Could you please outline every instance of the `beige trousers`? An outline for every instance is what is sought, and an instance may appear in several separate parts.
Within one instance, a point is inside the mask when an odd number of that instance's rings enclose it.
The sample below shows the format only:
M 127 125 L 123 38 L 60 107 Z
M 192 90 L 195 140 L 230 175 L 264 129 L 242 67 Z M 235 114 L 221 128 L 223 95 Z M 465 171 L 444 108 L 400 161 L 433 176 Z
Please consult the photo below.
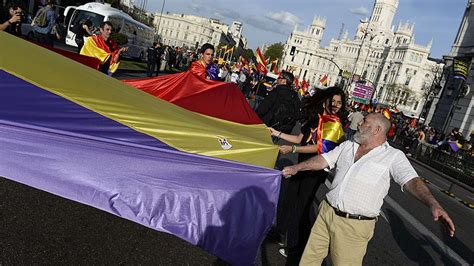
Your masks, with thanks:
M 374 228 L 376 220 L 358 220 L 341 217 L 336 215 L 333 208 L 325 201 L 322 201 L 319 207 L 319 213 L 315 223 L 312 228 L 310 237 L 306 246 L 301 260 L 299 265 L 321 265 L 322 261 L 328 254 L 329 250 L 333 265 L 362 265 L 363 258 L 366 252 L 368 242 L 372 237 L 374 232 Z

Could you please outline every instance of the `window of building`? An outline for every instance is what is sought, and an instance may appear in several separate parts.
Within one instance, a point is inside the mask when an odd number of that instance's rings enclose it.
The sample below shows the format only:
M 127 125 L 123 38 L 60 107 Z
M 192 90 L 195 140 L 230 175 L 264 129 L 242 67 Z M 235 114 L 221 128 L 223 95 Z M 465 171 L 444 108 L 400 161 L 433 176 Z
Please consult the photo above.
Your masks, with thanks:
M 308 60 L 307 62 L 307 66 L 309 66 L 311 61 L 312 60 Z
M 295 56 L 292 56 L 291 61 L 291 62 L 295 62 L 294 61 Z
M 416 101 L 413 107 L 413 110 L 417 110 L 419 103 L 420 102 Z
M 411 76 L 407 76 L 407 78 L 405 82 L 405 86 L 406 84 L 408 86 L 410 83 L 412 77 Z
M 317 29 L 316 34 L 317 35 L 319 35 L 320 31 L 320 29 Z

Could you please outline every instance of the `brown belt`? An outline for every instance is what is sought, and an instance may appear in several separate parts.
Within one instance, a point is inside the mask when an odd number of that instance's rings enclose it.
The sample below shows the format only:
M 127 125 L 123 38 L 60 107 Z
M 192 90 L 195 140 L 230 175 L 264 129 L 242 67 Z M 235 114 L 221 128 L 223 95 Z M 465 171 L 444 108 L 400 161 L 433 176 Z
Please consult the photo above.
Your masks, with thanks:
M 335 214 L 341 217 L 348 218 L 348 219 L 365 220 L 373 220 L 377 218 L 375 217 L 369 217 L 361 215 L 352 214 L 341 211 L 338 209 L 334 207 L 326 200 L 326 203 L 334 209 Z

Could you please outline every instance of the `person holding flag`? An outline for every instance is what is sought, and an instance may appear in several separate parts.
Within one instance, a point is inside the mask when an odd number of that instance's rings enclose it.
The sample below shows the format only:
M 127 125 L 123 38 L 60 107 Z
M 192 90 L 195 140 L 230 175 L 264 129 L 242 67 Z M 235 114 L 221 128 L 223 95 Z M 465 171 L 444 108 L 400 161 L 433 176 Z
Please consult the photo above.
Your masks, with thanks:
M 217 65 L 213 63 L 214 46 L 206 42 L 200 49 L 201 53 L 201 58 L 198 60 L 192 63 L 189 69 L 192 73 L 204 79 L 218 80 L 218 69 Z
M 112 22 L 107 21 L 103 21 L 100 26 L 100 35 L 94 35 L 87 37 L 80 52 L 81 55 L 98 58 L 101 63 L 99 69 L 102 72 L 110 76 L 117 70 L 120 63 L 120 57 L 122 53 L 128 50 L 128 47 L 119 48 L 117 44 L 110 38 L 113 28 Z
M 298 163 L 303 162 L 317 154 L 322 154 L 332 150 L 345 140 L 345 136 L 342 123 L 345 119 L 345 95 L 342 89 L 337 87 L 333 87 L 323 90 L 318 90 L 312 97 L 304 98 L 303 105 L 303 121 L 300 135 L 292 135 L 270 128 L 271 135 L 282 139 L 296 145 L 283 145 L 279 147 L 280 154 L 298 153 Z M 318 188 L 327 179 L 327 171 L 322 170 L 316 171 L 300 172 L 288 181 L 286 188 L 283 192 L 281 201 L 277 216 L 278 231 L 286 235 L 286 248 L 279 249 L 281 254 L 288 257 L 288 262 L 299 261 L 310 234 L 314 220 L 311 215 L 313 199 Z

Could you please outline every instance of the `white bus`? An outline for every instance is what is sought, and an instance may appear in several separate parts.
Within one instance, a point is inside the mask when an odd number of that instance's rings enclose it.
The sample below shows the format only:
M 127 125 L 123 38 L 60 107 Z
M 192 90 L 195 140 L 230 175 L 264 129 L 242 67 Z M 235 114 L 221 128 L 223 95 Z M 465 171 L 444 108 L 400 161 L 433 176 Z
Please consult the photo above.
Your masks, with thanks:
M 63 13 L 66 19 L 67 33 L 65 40 L 67 45 L 78 47 L 75 41 L 75 34 L 70 30 L 78 23 L 82 23 L 88 19 L 92 22 L 94 29 L 98 30 L 100 25 L 104 21 L 112 22 L 114 31 L 126 35 L 128 38 L 128 51 L 123 55 L 127 57 L 139 59 L 143 61 L 145 58 L 147 48 L 151 46 L 154 40 L 154 29 L 143 24 L 135 20 L 127 14 L 106 4 L 92 2 L 77 7 L 73 6 L 68 6 Z

